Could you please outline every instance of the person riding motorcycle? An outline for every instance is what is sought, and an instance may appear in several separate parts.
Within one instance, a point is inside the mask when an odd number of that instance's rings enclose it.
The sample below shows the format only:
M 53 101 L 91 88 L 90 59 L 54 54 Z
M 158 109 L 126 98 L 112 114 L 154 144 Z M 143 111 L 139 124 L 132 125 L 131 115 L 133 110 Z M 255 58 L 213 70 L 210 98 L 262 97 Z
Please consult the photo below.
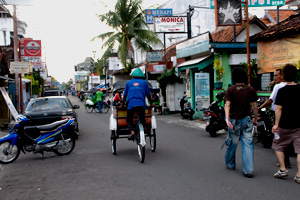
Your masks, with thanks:
M 144 127 L 145 132 L 146 131 L 145 126 L 145 97 L 146 95 L 149 101 L 150 101 L 150 105 L 153 106 L 150 89 L 147 82 L 144 80 L 144 74 L 140 68 L 136 68 L 129 74 L 134 78 L 129 81 L 126 84 L 124 92 L 123 97 L 121 108 L 123 108 L 126 100 L 127 100 L 127 119 L 126 119 L 128 126 L 130 130 L 130 134 L 128 138 L 130 140 L 134 138 L 134 134 L 135 134 L 134 130 L 133 121 L 134 113 L 137 112 L 141 123 Z

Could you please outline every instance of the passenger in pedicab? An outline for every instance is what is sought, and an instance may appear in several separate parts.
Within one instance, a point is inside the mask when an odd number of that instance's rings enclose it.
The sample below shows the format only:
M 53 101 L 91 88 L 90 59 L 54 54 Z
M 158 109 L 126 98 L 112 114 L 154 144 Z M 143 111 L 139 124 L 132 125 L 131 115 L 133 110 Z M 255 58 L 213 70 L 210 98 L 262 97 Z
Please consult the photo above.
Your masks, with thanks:
M 118 105 L 122 102 L 122 98 L 121 97 L 122 91 L 117 91 L 113 99 L 113 106 L 117 106 Z
M 133 79 L 127 82 L 125 87 L 121 108 L 123 108 L 126 100 L 127 100 L 127 116 L 126 120 L 129 128 L 130 130 L 130 134 L 128 138 L 129 140 L 133 140 L 134 138 L 134 133 L 135 135 L 133 123 L 134 113 L 137 112 L 141 123 L 144 127 L 145 132 L 147 131 L 145 125 L 145 97 L 147 96 L 148 100 L 150 101 L 150 105 L 153 106 L 152 101 L 150 89 L 147 82 L 143 80 L 145 76 L 140 68 L 137 68 L 132 71 L 130 75 L 134 78 Z

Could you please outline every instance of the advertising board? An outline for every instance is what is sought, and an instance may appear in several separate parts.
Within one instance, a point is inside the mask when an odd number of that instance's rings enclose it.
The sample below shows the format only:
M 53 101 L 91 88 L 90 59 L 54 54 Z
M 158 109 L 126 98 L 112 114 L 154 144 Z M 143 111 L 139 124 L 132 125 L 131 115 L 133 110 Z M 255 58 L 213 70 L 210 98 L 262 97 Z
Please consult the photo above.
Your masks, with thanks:
M 181 16 L 177 17 L 154 17 L 154 32 L 159 33 L 186 33 L 187 31 L 187 17 L 185 16 Z
M 154 17 L 157 16 L 172 16 L 172 9 L 146 9 L 146 23 L 149 24 L 153 24 Z

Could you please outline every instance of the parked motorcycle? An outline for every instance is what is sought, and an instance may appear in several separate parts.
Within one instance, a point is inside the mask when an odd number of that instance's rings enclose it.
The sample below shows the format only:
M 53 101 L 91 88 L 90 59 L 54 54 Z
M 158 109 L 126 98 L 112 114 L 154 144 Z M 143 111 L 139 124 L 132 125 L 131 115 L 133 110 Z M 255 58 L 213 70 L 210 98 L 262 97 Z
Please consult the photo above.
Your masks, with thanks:
M 223 107 L 218 105 L 224 100 L 224 97 L 225 93 L 223 92 L 218 92 L 216 95 L 217 100 L 211 103 L 209 107 L 210 108 L 202 108 L 204 109 L 200 110 L 204 112 L 204 120 L 206 120 L 206 131 L 209 132 L 209 133 L 211 137 L 216 137 L 217 133 L 216 135 L 217 131 L 218 131 L 223 129 L 227 131 L 228 129 L 227 124 L 225 120 L 225 111 Z
M 263 144 L 264 148 L 271 148 L 274 136 L 272 132 L 272 122 L 273 114 L 271 110 L 264 108 L 260 110 L 259 109 L 257 120 L 258 124 L 256 129 L 253 134 L 256 139 L 255 143 L 256 142 L 260 142 Z M 258 105 L 262 104 L 259 99 L 258 104 Z M 254 117 L 253 113 L 252 115 L 252 119 Z
M 194 111 L 191 106 L 191 103 L 186 100 L 186 95 L 185 95 L 180 99 L 179 100 L 181 111 L 181 115 L 183 119 L 188 119 L 193 120 L 193 116 L 195 112 Z
M 75 119 L 73 118 L 69 118 L 62 120 L 54 122 L 50 124 L 35 126 L 26 126 L 28 120 L 24 115 L 19 115 L 16 121 L 17 121 L 16 125 L 12 128 L 9 134 L 0 139 L 0 164 L 8 164 L 14 162 L 19 156 L 21 150 L 25 155 L 25 152 L 41 153 L 43 157 L 45 151 L 51 151 L 60 156 L 68 154 L 72 152 L 75 146 L 75 141 L 78 137 L 76 133 L 72 124 Z

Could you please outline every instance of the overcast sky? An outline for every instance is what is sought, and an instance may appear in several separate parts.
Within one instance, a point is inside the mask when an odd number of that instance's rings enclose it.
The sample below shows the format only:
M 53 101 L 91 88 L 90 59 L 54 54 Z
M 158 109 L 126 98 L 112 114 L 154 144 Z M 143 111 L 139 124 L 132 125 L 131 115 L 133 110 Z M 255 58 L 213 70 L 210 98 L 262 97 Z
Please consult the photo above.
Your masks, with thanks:
M 109 9 L 113 10 L 116 0 L 59 0 L 14 0 L 18 2 L 27 2 L 32 6 L 17 6 L 17 11 L 18 17 L 21 21 L 25 21 L 28 25 L 25 37 L 30 37 L 36 40 L 41 40 L 42 44 L 43 61 L 46 61 L 48 69 L 48 75 L 52 76 L 60 82 L 66 82 L 72 77 L 74 81 L 74 65 L 75 65 L 84 61 L 86 57 L 94 57 L 93 51 L 96 51 L 95 58 L 100 58 L 102 54 L 101 49 L 102 44 L 100 40 L 96 40 L 95 42 L 91 42 L 91 39 L 100 34 L 109 31 L 105 24 L 101 24 L 96 15 L 97 14 L 105 14 Z M 146 0 L 143 5 L 145 9 L 154 4 L 162 4 L 168 0 Z M 5 0 L 9 4 L 12 0 Z M 12 6 L 8 6 L 12 13 Z

